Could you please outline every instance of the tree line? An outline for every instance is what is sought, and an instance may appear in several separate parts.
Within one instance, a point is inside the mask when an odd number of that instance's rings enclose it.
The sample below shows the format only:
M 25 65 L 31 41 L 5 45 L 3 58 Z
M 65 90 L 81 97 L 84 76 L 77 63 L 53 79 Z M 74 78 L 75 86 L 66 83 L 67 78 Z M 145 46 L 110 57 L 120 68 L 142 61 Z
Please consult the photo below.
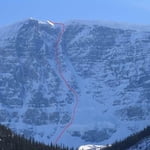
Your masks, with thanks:
M 0 125 L 0 150 L 73 150 L 73 148 L 69 148 L 62 145 L 62 146 L 50 144 L 51 145 L 46 145 L 42 143 L 38 142 L 31 138 L 29 139 L 25 138 L 24 136 L 18 135 L 13 132 L 8 128 L 2 125 Z
M 145 138 L 150 137 L 150 126 L 147 127 L 142 130 L 142 131 L 135 133 L 131 135 L 125 139 L 121 141 L 118 141 L 112 144 L 112 146 L 104 148 L 103 150 L 125 150 L 131 147 L 132 146 L 133 146 Z

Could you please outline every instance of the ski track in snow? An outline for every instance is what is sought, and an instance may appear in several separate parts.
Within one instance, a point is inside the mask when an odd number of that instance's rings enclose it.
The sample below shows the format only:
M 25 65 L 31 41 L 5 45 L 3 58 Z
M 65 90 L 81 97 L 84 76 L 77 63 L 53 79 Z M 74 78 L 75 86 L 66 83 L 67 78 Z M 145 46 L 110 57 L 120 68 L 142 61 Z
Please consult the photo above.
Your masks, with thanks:
M 74 90 L 76 89 L 72 88 L 70 84 L 66 79 L 63 74 L 61 63 L 59 57 L 59 45 L 61 41 L 63 34 L 65 30 L 65 25 L 62 23 L 53 22 L 51 21 L 54 25 L 60 25 L 61 27 L 61 32 L 60 32 L 56 41 L 55 50 L 55 60 L 58 68 L 58 72 L 61 78 L 62 79 L 66 86 L 69 90 L 74 96 L 75 100 L 73 109 L 72 113 L 71 118 L 68 124 L 65 125 L 65 126 L 59 134 L 54 142 L 56 145 L 62 137 L 63 135 L 71 125 L 72 125 L 75 118 L 76 111 L 77 109 L 79 97 L 78 99 L 78 93 Z

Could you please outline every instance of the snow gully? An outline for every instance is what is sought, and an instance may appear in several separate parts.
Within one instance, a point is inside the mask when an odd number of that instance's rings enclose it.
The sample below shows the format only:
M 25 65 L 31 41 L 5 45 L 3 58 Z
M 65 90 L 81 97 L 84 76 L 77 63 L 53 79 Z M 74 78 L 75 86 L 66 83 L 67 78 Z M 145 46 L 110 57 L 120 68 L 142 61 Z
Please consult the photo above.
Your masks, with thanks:
M 54 142 L 56 144 L 57 144 L 67 130 L 72 125 L 75 118 L 76 112 L 78 105 L 79 98 L 78 94 L 74 88 L 72 88 L 70 84 L 64 76 L 63 74 L 61 62 L 59 58 L 60 54 L 59 49 L 59 45 L 61 41 L 63 34 L 65 30 L 65 25 L 63 23 L 59 23 L 50 21 L 47 21 L 49 25 L 50 24 L 52 26 L 58 25 L 61 26 L 61 30 L 56 41 L 55 48 L 54 46 L 55 50 L 55 60 L 58 68 L 58 72 L 60 76 L 62 81 L 64 82 L 66 86 L 69 90 L 74 96 L 74 105 L 70 121 L 68 122 L 59 134 Z

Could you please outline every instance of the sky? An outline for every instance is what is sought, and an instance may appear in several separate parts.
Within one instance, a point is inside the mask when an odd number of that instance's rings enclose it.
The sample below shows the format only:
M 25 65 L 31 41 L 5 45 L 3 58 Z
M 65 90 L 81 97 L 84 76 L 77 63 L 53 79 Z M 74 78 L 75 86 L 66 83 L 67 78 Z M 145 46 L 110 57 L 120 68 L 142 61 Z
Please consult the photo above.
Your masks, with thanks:
M 86 20 L 95 20 L 106 21 L 121 22 L 137 24 L 149 24 L 150 26 L 150 0 L 0 0 L 0 26 L 11 24 L 18 21 L 24 20 L 31 17 L 40 20 L 45 21 L 43 20 L 50 20 L 59 22 L 63 22 L 75 19 Z

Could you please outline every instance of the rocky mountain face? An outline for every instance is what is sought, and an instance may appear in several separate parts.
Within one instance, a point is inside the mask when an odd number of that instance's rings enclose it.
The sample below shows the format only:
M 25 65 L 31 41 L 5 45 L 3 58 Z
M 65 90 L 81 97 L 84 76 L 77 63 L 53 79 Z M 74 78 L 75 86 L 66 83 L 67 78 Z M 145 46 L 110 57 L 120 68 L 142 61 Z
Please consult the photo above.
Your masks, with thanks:
M 59 46 L 59 57 L 62 67 L 63 73 L 66 79 L 77 92 L 79 97 L 78 107 L 73 125 L 68 129 L 62 137 L 59 142 L 71 146 L 76 146 L 89 143 L 96 144 L 108 144 L 125 137 L 130 134 L 138 131 L 149 124 L 150 120 L 150 33 L 150 29 L 144 29 L 144 27 L 123 27 L 123 25 L 115 25 L 100 23 L 76 21 L 72 21 L 65 24 L 65 30 Z M 16 132 L 23 134 L 27 137 L 34 137 L 35 139 L 45 143 L 53 142 L 71 118 L 72 110 L 74 103 L 74 96 L 65 85 L 58 72 L 58 68 L 56 64 L 55 51 L 55 44 L 61 29 L 60 25 L 52 26 L 45 22 L 29 19 L 6 27 L 0 28 L 0 123 L 8 126 Z

